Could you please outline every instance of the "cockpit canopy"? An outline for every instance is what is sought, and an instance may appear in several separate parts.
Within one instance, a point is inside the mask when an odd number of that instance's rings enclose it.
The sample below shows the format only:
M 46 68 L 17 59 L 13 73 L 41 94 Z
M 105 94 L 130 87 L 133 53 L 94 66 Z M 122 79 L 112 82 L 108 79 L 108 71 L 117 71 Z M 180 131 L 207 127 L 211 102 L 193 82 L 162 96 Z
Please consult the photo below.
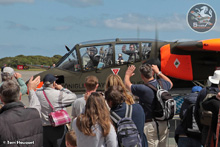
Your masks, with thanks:
M 80 43 L 78 44 L 61 59 L 58 63 L 57 67 L 66 70 L 77 72 L 89 71 L 97 69 L 101 69 L 113 66 L 118 66 L 129 63 L 132 63 L 147 59 L 149 58 L 152 46 L 152 41 L 154 40 L 150 41 L 145 39 L 117 39 L 115 40 L 111 39 L 113 40 L 109 40 L 93 41 Z

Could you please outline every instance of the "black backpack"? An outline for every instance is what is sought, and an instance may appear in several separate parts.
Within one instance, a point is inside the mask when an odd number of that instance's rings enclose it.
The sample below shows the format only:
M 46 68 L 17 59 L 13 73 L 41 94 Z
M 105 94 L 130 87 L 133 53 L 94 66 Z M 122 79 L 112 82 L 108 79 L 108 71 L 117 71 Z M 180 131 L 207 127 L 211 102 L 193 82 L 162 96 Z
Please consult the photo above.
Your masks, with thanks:
M 138 131 L 136 126 L 131 118 L 132 114 L 132 105 L 127 105 L 126 103 L 126 110 L 125 117 L 123 118 L 119 117 L 116 113 L 110 110 L 111 118 L 117 125 L 117 135 L 119 147 L 142 147 L 142 142 L 140 136 L 139 131 Z
M 215 98 L 218 92 L 215 88 L 207 87 L 206 90 L 207 92 L 205 93 L 207 93 L 205 98 L 200 102 L 200 107 L 199 111 L 200 119 L 200 123 L 203 125 L 211 126 L 212 116 L 212 112 L 210 111 L 205 110 L 203 107 L 204 102 L 205 102 L 210 99 L 213 98 Z
M 155 93 L 155 98 L 153 99 L 152 106 L 151 105 L 152 109 L 153 118 L 156 120 L 160 121 L 169 120 L 173 118 L 175 114 L 176 110 L 176 103 L 174 99 L 172 97 L 170 93 L 166 90 L 162 88 L 162 84 L 160 80 L 158 80 L 159 83 L 158 88 L 157 88 L 152 85 L 148 83 L 145 85 L 151 88 Z
M 195 108 L 195 104 L 191 104 L 186 110 L 185 115 L 184 113 L 183 119 L 181 123 L 182 128 L 183 126 L 184 131 L 188 137 L 199 138 L 201 137 L 201 133 L 196 122 L 194 115 Z

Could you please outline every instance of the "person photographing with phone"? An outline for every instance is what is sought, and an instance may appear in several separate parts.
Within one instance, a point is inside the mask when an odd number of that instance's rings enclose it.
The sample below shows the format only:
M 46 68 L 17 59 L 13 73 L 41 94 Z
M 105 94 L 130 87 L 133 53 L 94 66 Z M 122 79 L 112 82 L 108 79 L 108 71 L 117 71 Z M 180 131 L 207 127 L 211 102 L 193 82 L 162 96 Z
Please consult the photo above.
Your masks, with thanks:
M 44 84 L 41 88 L 36 90 L 35 94 L 30 95 L 34 97 L 38 96 L 37 97 L 41 106 L 41 117 L 43 129 L 43 146 L 47 147 L 50 146 L 57 147 L 57 146 L 61 147 L 65 147 L 65 135 L 67 131 L 67 127 L 65 124 L 60 126 L 54 127 L 51 123 L 48 116 L 51 112 L 56 111 L 63 109 L 74 102 L 76 100 L 77 96 L 69 90 L 56 83 L 57 78 L 53 75 L 51 74 L 47 74 L 43 79 Z M 52 109 L 51 105 L 52 106 L 54 107 Z
M 0 87 L 5 81 L 12 80 L 15 78 L 17 82 L 20 87 L 20 91 L 22 94 L 23 95 L 27 93 L 27 87 L 23 79 L 22 80 L 22 75 L 19 73 L 15 72 L 13 68 L 9 67 L 4 67 L 3 72 L 1 74 L 2 79 L 2 83 L 0 83 Z

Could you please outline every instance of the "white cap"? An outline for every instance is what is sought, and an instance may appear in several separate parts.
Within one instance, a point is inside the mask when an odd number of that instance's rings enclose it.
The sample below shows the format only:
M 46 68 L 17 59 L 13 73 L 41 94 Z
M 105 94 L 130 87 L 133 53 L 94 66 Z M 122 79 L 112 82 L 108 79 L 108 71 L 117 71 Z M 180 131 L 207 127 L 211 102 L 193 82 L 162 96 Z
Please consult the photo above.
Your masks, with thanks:
M 213 76 L 209 76 L 209 81 L 214 84 L 219 84 L 220 78 L 220 70 L 217 70 L 215 71 Z
M 15 74 L 13 73 L 15 73 L 13 68 L 9 67 L 4 67 L 3 72 L 4 73 L 9 73 L 11 76 Z

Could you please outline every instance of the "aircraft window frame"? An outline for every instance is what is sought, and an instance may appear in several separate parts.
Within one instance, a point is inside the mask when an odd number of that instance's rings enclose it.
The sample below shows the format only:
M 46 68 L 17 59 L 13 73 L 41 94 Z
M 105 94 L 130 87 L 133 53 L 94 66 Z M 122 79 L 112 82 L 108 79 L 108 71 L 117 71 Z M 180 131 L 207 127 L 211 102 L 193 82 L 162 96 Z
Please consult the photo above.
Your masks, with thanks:
M 74 49 L 69 52 L 69 53 L 65 55 L 65 59 L 64 57 L 63 60 L 57 65 L 58 66 L 56 67 L 61 69 L 70 71 L 75 72 L 81 72 L 81 68 L 79 62 L 77 54 L 75 47 Z
M 142 51 L 142 59 L 149 59 L 152 48 L 152 42 L 143 42 L 141 43 Z
M 96 45 L 84 46 L 79 49 L 79 53 L 83 70 L 81 71 L 91 71 L 96 69 L 100 69 L 109 67 L 113 65 L 113 46 L 110 44 L 106 44 L 102 45 Z
M 133 42 L 131 43 L 121 43 L 115 44 L 115 63 L 116 65 L 120 65 L 128 63 L 132 63 L 140 61 L 140 50 L 139 43 L 137 42 L 133 43 Z

